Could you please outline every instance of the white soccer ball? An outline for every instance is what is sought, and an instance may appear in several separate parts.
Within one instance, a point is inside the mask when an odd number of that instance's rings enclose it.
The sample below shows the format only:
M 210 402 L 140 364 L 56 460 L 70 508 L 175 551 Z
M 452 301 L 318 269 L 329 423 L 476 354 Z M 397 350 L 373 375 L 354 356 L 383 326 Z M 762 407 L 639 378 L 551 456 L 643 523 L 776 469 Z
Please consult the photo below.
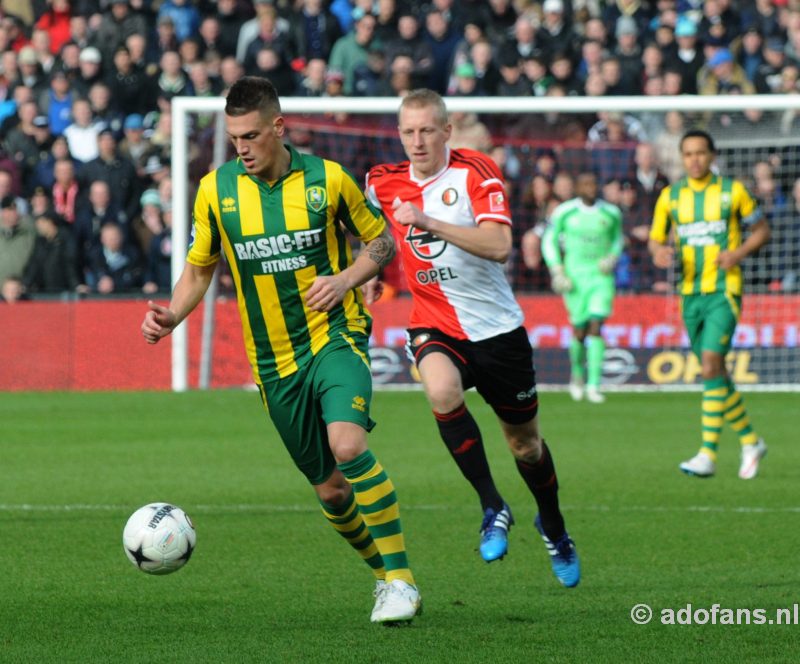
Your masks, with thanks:
M 194 550 L 196 542 L 196 533 L 191 519 L 180 507 L 167 503 L 160 502 L 146 505 L 135 511 L 128 520 L 123 531 L 123 548 L 128 559 L 143 572 L 160 575 L 172 573 L 185 565 Z

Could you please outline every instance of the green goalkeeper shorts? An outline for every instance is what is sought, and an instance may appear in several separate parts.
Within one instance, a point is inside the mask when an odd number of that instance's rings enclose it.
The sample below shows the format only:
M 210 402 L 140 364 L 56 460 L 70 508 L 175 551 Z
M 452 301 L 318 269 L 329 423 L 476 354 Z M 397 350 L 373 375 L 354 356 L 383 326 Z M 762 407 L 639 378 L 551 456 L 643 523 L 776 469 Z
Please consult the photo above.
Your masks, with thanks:
M 725 293 L 713 293 L 682 296 L 682 308 L 683 318 L 689 338 L 692 350 L 699 359 L 703 351 L 710 351 L 724 355 L 730 350 L 734 333 L 741 310 L 741 297 Z
M 265 383 L 259 387 L 263 403 L 293 461 L 312 484 L 320 484 L 328 479 L 336 466 L 336 462 L 330 449 L 326 425 L 335 422 L 352 422 L 369 431 L 376 425 L 369 416 L 372 388 L 367 336 L 357 333 L 335 335 L 331 332 L 332 339 L 312 360 L 287 377 Z
M 604 320 L 611 315 L 615 290 L 614 279 L 613 275 L 602 275 L 598 274 L 587 277 L 577 278 L 570 276 L 573 282 L 573 289 L 564 295 L 564 299 L 570 322 L 575 327 L 580 328 L 586 326 L 591 319 Z

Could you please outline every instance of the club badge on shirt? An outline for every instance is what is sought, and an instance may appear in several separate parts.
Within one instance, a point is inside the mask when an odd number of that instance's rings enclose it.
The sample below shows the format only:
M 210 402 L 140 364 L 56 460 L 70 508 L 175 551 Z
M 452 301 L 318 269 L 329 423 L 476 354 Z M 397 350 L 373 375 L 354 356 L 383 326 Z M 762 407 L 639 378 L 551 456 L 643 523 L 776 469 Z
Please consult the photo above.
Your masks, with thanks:
M 421 333 L 413 338 L 411 342 L 412 347 L 418 347 L 422 345 L 427 342 L 430 338 L 430 334 L 426 333 Z
M 327 203 L 327 194 L 325 189 L 319 186 L 313 186 L 306 188 L 305 193 L 306 201 L 308 205 L 313 211 L 318 213 Z
M 442 194 L 442 201 L 445 205 L 452 206 L 457 202 L 458 198 L 458 193 L 455 188 L 450 187 L 445 190 Z

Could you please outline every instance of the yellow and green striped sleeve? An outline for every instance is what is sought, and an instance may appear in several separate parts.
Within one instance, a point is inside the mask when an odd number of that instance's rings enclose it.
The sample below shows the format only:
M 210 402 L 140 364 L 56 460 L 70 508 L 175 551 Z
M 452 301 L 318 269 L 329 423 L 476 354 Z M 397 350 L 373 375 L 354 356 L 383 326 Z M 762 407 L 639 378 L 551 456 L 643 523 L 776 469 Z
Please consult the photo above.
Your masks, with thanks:
M 662 243 L 666 243 L 668 239 L 668 235 L 671 223 L 670 212 L 670 187 L 665 187 L 659 196 L 655 205 L 650 234 L 650 239 Z
M 207 266 L 216 263 L 220 257 L 220 235 L 218 225 L 219 213 L 216 192 L 216 170 L 203 178 L 200 183 L 193 210 L 193 219 L 192 234 L 187 259 L 189 263 L 199 266 Z

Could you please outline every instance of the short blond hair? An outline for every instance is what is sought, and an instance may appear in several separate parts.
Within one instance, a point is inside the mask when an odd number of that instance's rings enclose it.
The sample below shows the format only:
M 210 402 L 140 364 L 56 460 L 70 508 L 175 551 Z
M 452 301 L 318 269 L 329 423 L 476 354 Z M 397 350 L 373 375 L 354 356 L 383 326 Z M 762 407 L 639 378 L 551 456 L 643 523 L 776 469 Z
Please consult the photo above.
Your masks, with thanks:
M 443 99 L 437 92 L 424 88 L 409 91 L 403 98 L 399 111 L 401 111 L 405 108 L 416 108 L 433 107 L 436 112 L 436 120 L 442 127 L 448 124 L 448 112 Z

